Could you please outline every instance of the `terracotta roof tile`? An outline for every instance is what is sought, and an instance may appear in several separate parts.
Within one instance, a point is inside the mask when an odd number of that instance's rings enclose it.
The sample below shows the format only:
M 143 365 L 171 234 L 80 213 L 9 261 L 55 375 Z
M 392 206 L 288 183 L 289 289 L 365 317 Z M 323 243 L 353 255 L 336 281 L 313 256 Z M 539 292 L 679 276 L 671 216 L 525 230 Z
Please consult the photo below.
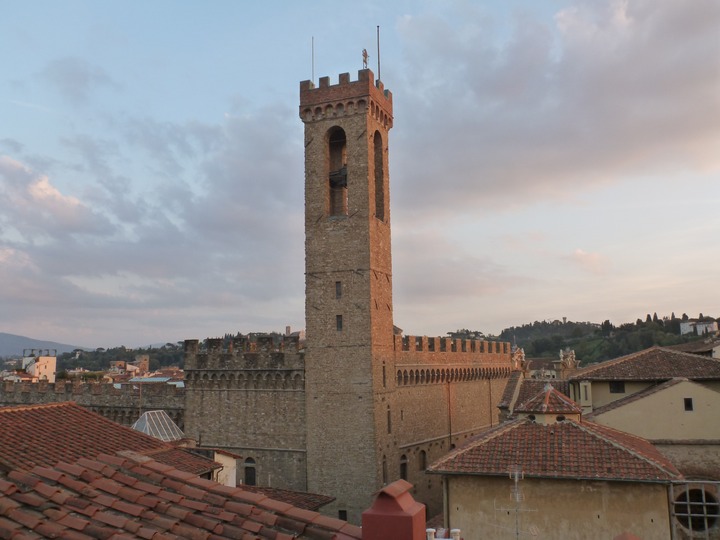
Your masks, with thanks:
M 580 406 L 571 399 L 554 388 L 551 383 L 547 382 L 542 391 L 537 394 L 515 408 L 513 412 L 534 413 L 563 414 L 581 414 L 582 410 Z
M 548 382 L 552 384 L 555 389 L 566 396 L 569 396 L 569 383 L 567 380 L 557 379 L 522 379 L 520 385 L 515 402 L 510 404 L 511 409 L 512 408 L 524 403 L 541 393 Z
M 532 477 L 648 481 L 667 481 L 681 477 L 679 471 L 648 441 L 620 431 L 586 421 L 580 422 L 566 421 L 548 425 L 537 424 L 528 419 L 524 418 L 502 424 L 475 437 L 462 447 L 453 451 L 429 467 L 428 472 L 448 474 L 491 475 L 504 475 L 519 466 L 525 475 Z
M 210 481 L 182 482 L 159 473 L 154 479 L 143 476 L 137 471 L 162 470 L 176 478 L 185 477 L 176 469 L 157 467 L 145 455 L 123 452 L 123 459 L 92 458 L 84 457 L 75 462 L 63 463 L 54 475 L 52 467 L 35 467 L 32 471 L 10 472 L 0 485 L 4 494 L 0 499 L 0 534 L 10 537 L 102 538 L 113 540 L 125 538 L 146 538 L 154 540 L 244 538 L 288 539 L 304 533 L 310 538 L 361 538 L 361 530 L 342 521 L 321 516 L 315 512 L 274 501 L 263 494 L 247 492 L 241 488 L 224 488 Z M 50 503 L 56 499 L 63 502 Z
M 613 380 L 634 381 L 662 381 L 680 377 L 692 380 L 720 380 L 720 360 L 712 358 L 656 346 L 645 350 L 581 369 L 571 376 L 569 380 L 609 381 Z
M 244 490 L 267 496 L 262 498 L 255 503 L 261 507 L 268 503 L 276 506 L 283 503 L 300 508 L 316 511 L 333 501 L 335 499 L 329 496 L 305 492 L 301 492 L 260 486 L 242 486 Z M 271 510 L 281 510 L 276 507 Z
M 120 465 L 125 458 L 118 455 L 118 451 L 129 450 L 145 454 L 152 453 L 159 470 L 178 470 L 178 474 L 197 475 L 219 467 L 215 462 L 111 421 L 72 402 L 39 405 L 0 407 L 0 470 L 30 470 L 37 466 L 49 469 L 59 462 L 72 463 L 101 472 L 103 468 L 112 465 Z M 45 474 L 60 475 L 68 471 L 58 468 Z M 79 458 L 94 458 L 85 463 Z M 157 463 L 166 461 L 169 465 Z

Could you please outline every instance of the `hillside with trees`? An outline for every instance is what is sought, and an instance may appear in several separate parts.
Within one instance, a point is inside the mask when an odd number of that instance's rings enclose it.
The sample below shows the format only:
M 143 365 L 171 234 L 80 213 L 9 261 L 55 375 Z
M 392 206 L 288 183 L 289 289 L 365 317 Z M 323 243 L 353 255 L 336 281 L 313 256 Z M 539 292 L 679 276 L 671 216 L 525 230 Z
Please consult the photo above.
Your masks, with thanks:
M 508 341 L 524 349 L 526 357 L 556 357 L 561 349 L 569 348 L 574 350 L 582 366 L 607 360 L 642 350 L 655 345 L 670 346 L 704 338 L 692 333 L 680 336 L 680 323 L 689 320 L 687 313 L 678 319 L 674 313 L 669 316 L 660 317 L 656 314 L 647 314 L 644 319 L 639 318 L 633 323 L 626 323 L 616 326 L 608 320 L 601 323 L 562 321 L 539 321 L 504 329 L 496 339 Z M 698 321 L 717 321 L 717 319 L 699 314 Z

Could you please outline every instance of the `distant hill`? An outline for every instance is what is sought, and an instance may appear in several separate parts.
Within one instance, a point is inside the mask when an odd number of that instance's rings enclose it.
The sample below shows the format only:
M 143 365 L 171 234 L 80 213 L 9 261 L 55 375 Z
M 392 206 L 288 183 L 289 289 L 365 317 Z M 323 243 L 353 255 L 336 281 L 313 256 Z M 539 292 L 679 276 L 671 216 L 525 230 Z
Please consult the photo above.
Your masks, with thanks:
M 49 341 L 40 340 L 18 335 L 0 332 L 0 357 L 21 356 L 24 349 L 32 348 L 39 349 L 56 349 L 58 355 L 66 352 L 70 352 L 81 347 Z

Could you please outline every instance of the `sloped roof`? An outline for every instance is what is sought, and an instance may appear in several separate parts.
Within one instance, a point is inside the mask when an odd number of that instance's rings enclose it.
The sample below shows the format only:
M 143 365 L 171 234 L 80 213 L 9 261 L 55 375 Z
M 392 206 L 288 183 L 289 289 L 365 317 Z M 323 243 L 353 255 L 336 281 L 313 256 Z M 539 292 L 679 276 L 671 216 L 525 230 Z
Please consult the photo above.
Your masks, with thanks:
M 696 354 L 705 354 L 710 355 L 715 348 L 720 347 L 720 338 L 711 338 L 709 339 L 697 340 L 675 345 L 668 346 L 669 349 Z
M 24 469 L 29 470 L 36 466 L 49 467 L 61 461 L 73 462 L 82 457 L 92 457 L 100 453 L 114 454 L 119 451 L 130 450 L 145 454 L 153 454 L 158 461 L 167 462 L 186 472 L 201 474 L 221 466 L 215 462 L 202 456 L 192 454 L 172 445 L 111 421 L 72 402 L 39 405 L 0 407 L 0 470 Z
M 543 391 L 547 383 L 550 382 L 557 391 L 567 396 L 569 395 L 569 384 L 567 380 L 555 379 L 525 379 L 521 381 L 521 385 L 514 405 L 522 404 L 528 401 Z
M 82 458 L 73 463 L 60 463 L 53 467 L 36 467 L 29 471 L 11 471 L 5 479 L 0 478 L 0 531 L 5 530 L 10 538 L 100 538 L 114 540 L 137 538 L 164 540 L 227 538 L 290 540 L 294 538 L 304 538 L 349 540 L 362 538 L 360 528 L 340 520 L 328 517 L 237 488 L 228 487 L 193 475 L 133 452 L 123 452 L 114 455 L 102 454 L 92 459 Z
M 532 413 L 557 414 L 582 414 L 582 408 L 570 398 L 564 395 L 557 390 L 547 381 L 543 390 L 514 409 L 515 412 Z
M 285 502 L 297 507 L 312 510 L 318 510 L 336 499 L 334 497 L 307 492 L 302 492 L 263 486 L 255 486 L 241 485 L 242 489 L 249 492 L 260 494 L 279 501 Z
M 682 477 L 674 465 L 646 440 L 629 434 L 590 422 L 565 421 L 549 425 L 538 424 L 527 418 L 522 418 L 502 424 L 479 435 L 431 465 L 427 471 L 432 473 L 472 475 L 506 475 L 518 466 L 526 477 L 580 479 L 598 479 L 614 481 L 627 481 L 662 482 Z
M 569 380 L 609 381 L 613 380 L 632 381 L 661 381 L 681 377 L 687 378 L 691 380 L 720 380 L 720 360 L 661 347 L 655 346 L 645 350 L 581 369 L 572 375 Z
M 516 388 L 522 383 L 522 371 L 512 371 L 509 377 L 498 406 L 498 408 L 505 409 L 509 408 L 512 403 Z
M 142 414 L 138 420 L 133 424 L 132 429 L 146 434 L 163 441 L 176 441 L 184 438 L 184 434 L 164 410 L 158 410 L 154 411 L 148 411 Z

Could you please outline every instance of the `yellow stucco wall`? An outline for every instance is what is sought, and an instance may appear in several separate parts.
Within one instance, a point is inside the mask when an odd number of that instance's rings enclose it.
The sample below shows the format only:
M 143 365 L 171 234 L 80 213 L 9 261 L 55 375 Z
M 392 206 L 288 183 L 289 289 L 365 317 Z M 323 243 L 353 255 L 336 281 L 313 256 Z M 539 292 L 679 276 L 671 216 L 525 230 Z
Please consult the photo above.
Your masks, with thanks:
M 593 408 L 598 408 L 617 400 L 625 398 L 630 395 L 637 393 L 652 385 L 648 382 L 637 382 L 625 381 L 625 393 L 610 393 L 610 383 L 606 381 L 593 381 L 591 387 L 591 398 Z
M 717 419 L 717 413 L 720 409 L 720 393 L 710 389 L 701 384 L 688 381 L 684 381 L 617 408 L 595 416 L 593 421 L 652 440 L 662 439 L 667 440 L 694 440 L 701 439 L 720 440 L 720 423 Z M 685 398 L 692 399 L 692 411 L 685 411 Z
M 517 507 L 511 496 L 513 482 L 507 477 L 450 476 L 447 485 L 449 526 L 459 528 L 465 540 L 516 539 L 519 528 L 521 538 L 563 539 L 589 539 L 596 538 L 611 539 L 623 532 L 629 532 L 646 540 L 670 539 L 670 528 L 666 485 L 659 484 L 571 480 L 525 479 L 519 482 L 523 499 Z

